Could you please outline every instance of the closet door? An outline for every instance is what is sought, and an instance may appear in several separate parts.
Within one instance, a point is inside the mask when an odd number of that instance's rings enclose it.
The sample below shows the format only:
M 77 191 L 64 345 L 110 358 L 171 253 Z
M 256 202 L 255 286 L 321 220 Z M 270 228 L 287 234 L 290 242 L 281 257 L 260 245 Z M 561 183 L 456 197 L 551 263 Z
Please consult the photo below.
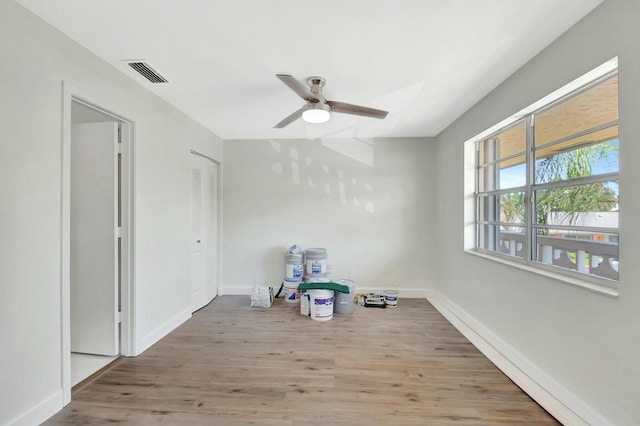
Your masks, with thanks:
M 218 253 L 218 170 L 217 163 L 193 153 L 191 173 L 192 182 L 191 211 L 191 307 L 193 312 L 206 305 L 217 295 Z
M 205 200 L 203 196 L 205 179 L 201 162 L 202 158 L 197 157 L 193 159 L 193 166 L 191 172 L 192 183 L 191 212 L 191 309 L 192 313 L 207 304 L 206 295 L 207 262 L 206 255 L 206 224 L 204 220 L 206 217 L 206 211 Z

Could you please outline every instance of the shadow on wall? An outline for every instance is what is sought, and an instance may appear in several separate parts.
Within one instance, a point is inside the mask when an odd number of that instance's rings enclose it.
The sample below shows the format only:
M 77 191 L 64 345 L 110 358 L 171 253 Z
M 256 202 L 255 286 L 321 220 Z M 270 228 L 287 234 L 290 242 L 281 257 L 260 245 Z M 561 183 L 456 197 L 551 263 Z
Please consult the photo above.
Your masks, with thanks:
M 304 185 L 313 190 L 320 190 L 328 197 L 335 197 L 344 205 L 350 204 L 367 212 L 374 213 L 375 209 L 373 199 L 374 187 L 368 180 L 354 176 L 343 168 L 330 166 L 322 160 L 314 159 L 310 153 L 301 152 L 303 147 L 286 146 L 284 141 L 269 140 L 270 148 L 277 156 L 271 164 L 271 172 L 283 176 L 290 173 L 291 183 L 295 185 Z M 319 144 L 346 157 L 370 168 L 374 168 L 374 140 L 356 139 L 349 139 L 331 139 L 308 141 L 313 144 Z

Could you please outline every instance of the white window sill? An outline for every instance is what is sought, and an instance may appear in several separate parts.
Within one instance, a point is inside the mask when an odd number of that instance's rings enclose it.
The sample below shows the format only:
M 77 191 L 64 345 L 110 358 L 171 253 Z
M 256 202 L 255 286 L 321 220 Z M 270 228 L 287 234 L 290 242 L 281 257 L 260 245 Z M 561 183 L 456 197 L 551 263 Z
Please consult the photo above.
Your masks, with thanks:
M 556 280 L 568 284 L 580 287 L 593 292 L 615 298 L 619 297 L 619 290 L 606 285 L 593 282 L 563 274 L 532 266 L 523 261 L 521 262 L 508 259 L 500 256 L 496 256 L 473 250 L 465 250 L 465 253 L 483 258 L 522 270 Z

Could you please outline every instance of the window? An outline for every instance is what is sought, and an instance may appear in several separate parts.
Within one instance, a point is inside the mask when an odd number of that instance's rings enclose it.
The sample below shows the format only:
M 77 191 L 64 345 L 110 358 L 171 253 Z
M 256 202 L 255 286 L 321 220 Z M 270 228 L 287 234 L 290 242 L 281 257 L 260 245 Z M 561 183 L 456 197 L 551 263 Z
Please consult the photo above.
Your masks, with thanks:
M 618 151 L 620 143 L 618 129 L 618 78 L 616 69 L 593 81 L 523 114 L 506 125 L 475 141 L 475 247 L 478 251 L 566 274 L 614 286 L 618 279 L 619 263 L 618 199 L 619 195 L 618 172 Z

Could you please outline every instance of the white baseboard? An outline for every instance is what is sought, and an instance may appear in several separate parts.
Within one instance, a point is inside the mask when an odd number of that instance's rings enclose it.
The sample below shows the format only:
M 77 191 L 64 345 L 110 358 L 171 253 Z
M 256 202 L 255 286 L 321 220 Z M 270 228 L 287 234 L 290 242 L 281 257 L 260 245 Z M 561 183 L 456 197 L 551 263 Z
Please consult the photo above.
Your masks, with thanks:
M 420 299 L 428 298 L 433 291 L 428 289 L 398 288 L 398 297 L 401 298 L 422 298 Z M 251 296 L 252 292 L 252 287 L 225 287 L 220 289 L 219 295 L 244 295 Z M 380 288 L 356 287 L 356 293 L 367 293 L 372 292 L 378 294 L 383 294 L 384 288 Z M 279 285 L 274 286 L 274 293 L 278 291 Z
M 224 287 L 219 290 L 219 295 L 242 295 L 251 296 L 253 292 L 253 288 L 251 287 Z M 279 289 L 274 286 L 274 292 L 278 290 Z
M 399 299 L 405 298 L 409 299 L 416 298 L 424 299 L 428 297 L 429 293 L 429 289 L 423 289 L 407 288 L 397 287 Z M 383 288 L 361 287 L 356 287 L 356 293 L 373 293 L 382 295 L 385 289 Z
M 192 317 L 190 310 L 186 310 L 176 315 L 158 327 L 137 342 L 134 349 L 135 356 L 139 355 L 179 326 Z
M 460 307 L 437 291 L 431 290 L 428 299 L 432 305 L 478 349 L 506 375 L 533 399 L 564 425 L 587 425 L 614 426 L 611 422 L 593 409 L 587 404 L 530 361 L 521 353 L 507 343 Z
M 8 426 L 29 426 L 41 424 L 63 408 L 63 394 L 61 389 L 37 405 L 31 408 L 30 410 L 7 423 Z

